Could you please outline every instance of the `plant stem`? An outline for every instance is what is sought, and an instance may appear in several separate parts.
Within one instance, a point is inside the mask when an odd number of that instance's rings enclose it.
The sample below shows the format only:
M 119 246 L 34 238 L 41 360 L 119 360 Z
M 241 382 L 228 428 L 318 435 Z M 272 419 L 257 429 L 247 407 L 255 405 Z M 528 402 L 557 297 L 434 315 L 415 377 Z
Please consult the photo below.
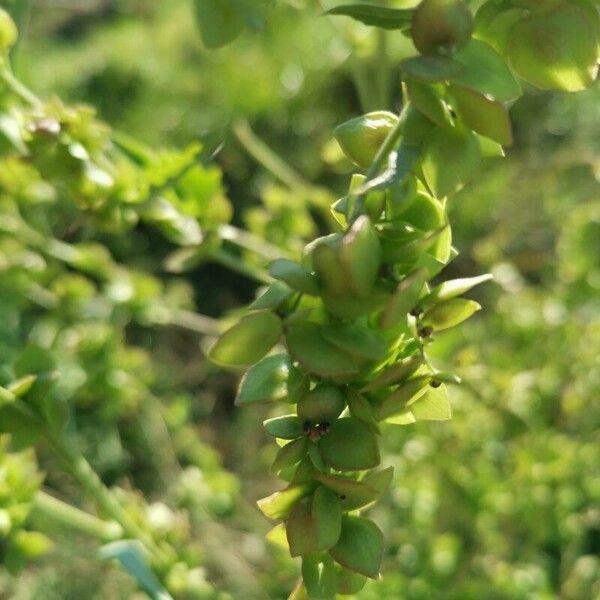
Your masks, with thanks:
M 252 156 L 263 166 L 278 179 L 292 190 L 299 191 L 312 187 L 310 183 L 308 182 L 261 140 L 252 130 L 248 122 L 243 119 L 234 123 L 233 127 L 233 131 L 238 140 L 247 151 Z
M 179 309 L 170 310 L 165 322 L 160 322 L 161 325 L 173 325 L 205 335 L 215 336 L 219 334 L 219 326 L 216 320 L 201 314 L 186 310 Z
M 114 541 L 123 537 L 123 529 L 118 522 L 103 520 L 42 491 L 38 491 L 34 499 L 33 510 L 33 516 L 37 515 L 44 520 L 48 519 L 57 523 L 77 530 L 106 542 Z
M 261 269 L 245 263 L 237 256 L 223 249 L 221 249 L 213 255 L 213 260 L 230 269 L 258 282 L 266 284 L 270 284 L 272 281 L 271 277 Z
M 27 103 L 37 108 L 42 104 L 41 100 L 28 88 L 14 76 L 8 67 L 0 68 L 0 78 L 9 88 L 14 93 Z
M 149 533 L 143 530 L 126 512 L 116 498 L 104 484 L 87 460 L 73 446 L 71 442 L 62 438 L 54 437 L 47 433 L 47 437 L 56 452 L 64 461 L 72 474 L 88 494 L 93 497 L 102 511 L 121 526 L 124 536 L 136 539 L 143 543 L 151 555 L 155 563 L 160 566 L 168 565 L 171 559 L 163 549 L 159 547 Z
M 231 242 L 241 247 L 254 252 L 269 260 L 273 260 L 282 257 L 286 252 L 278 247 L 257 237 L 250 233 L 229 224 L 224 224 L 218 227 L 219 236 L 223 239 Z

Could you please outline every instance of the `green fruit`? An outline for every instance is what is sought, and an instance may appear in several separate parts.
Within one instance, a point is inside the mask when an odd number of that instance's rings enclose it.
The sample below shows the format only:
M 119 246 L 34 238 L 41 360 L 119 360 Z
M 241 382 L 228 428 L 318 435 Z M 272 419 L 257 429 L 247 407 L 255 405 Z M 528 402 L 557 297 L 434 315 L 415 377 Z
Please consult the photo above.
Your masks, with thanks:
M 319 423 L 335 420 L 339 416 L 346 406 L 344 395 L 338 387 L 328 384 L 323 384 L 318 386 L 299 401 L 297 407 L 297 413 L 301 420 Z
M 10 15 L 4 9 L 0 8 L 0 52 L 4 52 L 10 49 L 16 41 L 18 36 L 18 31 L 16 26 Z
M 345 154 L 356 164 L 364 169 L 368 168 L 373 161 L 378 151 L 388 134 L 398 124 L 398 117 L 392 113 L 385 111 L 376 111 L 350 120 L 338 126 L 334 131 L 334 135 Z
M 464 46 L 470 40 L 474 25 L 472 15 L 464 0 L 423 0 L 417 9 L 413 18 L 411 31 L 415 47 L 424 55 L 430 54 L 454 52 Z

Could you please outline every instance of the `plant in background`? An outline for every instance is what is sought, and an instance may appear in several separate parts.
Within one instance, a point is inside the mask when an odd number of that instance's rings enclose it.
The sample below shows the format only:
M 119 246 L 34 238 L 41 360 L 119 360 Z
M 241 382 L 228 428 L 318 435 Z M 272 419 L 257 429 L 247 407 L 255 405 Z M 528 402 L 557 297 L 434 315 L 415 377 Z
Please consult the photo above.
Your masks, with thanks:
M 270 401 L 277 403 L 276 413 L 292 411 L 269 419 L 263 425 L 280 447 L 272 467 L 288 486 L 257 503 L 267 517 L 283 521 L 268 536 L 288 547 L 292 556 L 302 556 L 302 580 L 291 597 L 329 598 L 358 592 L 369 578 L 378 578 L 385 538 L 375 523 L 361 514 L 382 496 L 393 478 L 392 469 L 380 468 L 379 443 L 387 425 L 406 425 L 421 420 L 447 420 L 452 415 L 446 385 L 461 383 L 454 374 L 438 372 L 426 353 L 437 332 L 459 325 L 481 307 L 461 296 L 490 277 L 486 275 L 461 280 L 439 281 L 438 274 L 456 256 L 446 209 L 447 199 L 462 188 L 478 171 L 482 158 L 503 155 L 502 146 L 512 144 L 512 130 L 506 105 L 521 96 L 521 81 L 539 88 L 578 91 L 593 84 L 598 59 L 599 23 L 596 7 L 586 0 L 487 1 L 474 14 L 464 0 L 423 0 L 416 9 L 396 9 L 361 4 L 336 7 L 329 14 L 349 16 L 366 24 L 410 36 L 418 54 L 402 61 L 403 107 L 399 116 L 388 112 L 370 113 L 339 126 L 335 136 L 347 156 L 364 171 L 353 175 L 347 195 L 331 205 L 339 229 L 306 245 L 298 262 L 282 258 L 271 263 L 270 274 L 275 280 L 249 308 L 249 312 L 217 341 L 209 354 L 214 361 L 226 366 L 251 367 L 240 383 L 236 404 L 242 406 Z M 269 353 L 283 339 L 285 352 Z

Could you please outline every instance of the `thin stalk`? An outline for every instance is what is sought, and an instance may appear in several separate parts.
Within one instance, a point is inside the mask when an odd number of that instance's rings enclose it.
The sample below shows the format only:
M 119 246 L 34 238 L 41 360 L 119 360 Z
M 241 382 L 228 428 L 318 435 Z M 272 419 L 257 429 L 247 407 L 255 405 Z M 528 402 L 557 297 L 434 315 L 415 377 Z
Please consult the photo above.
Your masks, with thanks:
M 216 320 L 201 314 L 190 311 L 179 309 L 170 311 L 164 323 L 162 322 L 159 324 L 174 325 L 204 335 L 214 336 L 219 335 L 219 324 Z
M 149 533 L 142 529 L 126 512 L 116 498 L 104 484 L 87 460 L 77 450 L 73 448 L 72 444 L 61 438 L 58 438 L 47 436 L 55 451 L 63 460 L 71 473 L 89 495 L 94 498 L 101 510 L 122 527 L 124 536 L 136 539 L 143 543 L 157 565 L 165 566 L 170 563 L 171 558 L 163 549 L 159 547 Z
M 42 104 L 41 100 L 31 90 L 15 77 L 8 67 L 0 68 L 0 78 L 8 87 L 14 93 L 27 103 L 37 108 Z
M 374 72 L 375 72 L 377 86 L 379 99 L 379 106 L 387 107 L 390 102 L 390 74 L 388 57 L 387 38 L 386 30 L 381 29 L 377 29 L 377 67 Z
M 212 257 L 214 261 L 236 272 L 261 283 L 270 284 L 272 281 L 271 277 L 260 268 L 245 263 L 237 256 L 223 249 L 219 249 Z
M 299 191 L 313 187 L 309 183 L 258 137 L 251 128 L 248 122 L 243 119 L 234 123 L 233 128 L 233 132 L 238 140 L 250 155 L 254 157 L 257 161 L 278 179 L 292 190 Z
M 219 236 L 223 239 L 231 242 L 243 248 L 254 252 L 269 260 L 273 260 L 282 256 L 286 251 L 259 238 L 250 233 L 229 224 L 224 224 L 218 227 Z
M 114 541 L 123 537 L 123 529 L 117 521 L 108 521 L 101 519 L 52 496 L 43 491 L 39 491 L 34 498 L 32 515 L 40 517 L 40 519 L 52 521 L 60 525 L 71 528 L 106 542 Z

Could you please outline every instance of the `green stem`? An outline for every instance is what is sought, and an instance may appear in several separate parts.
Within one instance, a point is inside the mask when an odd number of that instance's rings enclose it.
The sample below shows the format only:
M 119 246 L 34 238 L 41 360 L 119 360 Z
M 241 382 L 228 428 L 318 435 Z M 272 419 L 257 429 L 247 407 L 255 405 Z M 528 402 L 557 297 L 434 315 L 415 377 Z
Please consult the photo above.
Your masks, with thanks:
M 214 336 L 219 335 L 219 328 L 218 321 L 201 314 L 181 309 L 172 309 L 169 313 L 164 322 L 158 324 L 174 325 L 204 335 Z
M 273 260 L 280 257 L 287 252 L 261 239 L 248 232 L 228 224 L 224 224 L 219 227 L 218 231 L 220 238 L 231 242 L 241 247 L 254 252 L 269 260 Z
M 212 256 L 213 260 L 228 268 L 249 278 L 264 284 L 268 284 L 272 283 L 271 277 L 261 269 L 245 263 L 237 256 L 223 249 L 221 249 Z
M 244 120 L 234 122 L 233 131 L 238 140 L 247 151 L 252 156 L 263 166 L 278 179 L 292 190 L 297 191 L 302 191 L 313 186 L 308 182 L 261 140 L 252 130 L 248 122 Z
M 71 473 L 89 495 L 93 497 L 102 511 L 121 526 L 125 537 L 137 539 L 144 544 L 151 555 L 154 562 L 159 566 L 167 566 L 172 559 L 163 549 L 159 547 L 149 533 L 143 530 L 126 512 L 116 498 L 104 484 L 87 460 L 73 446 L 72 441 L 53 437 L 48 433 L 47 436 L 55 451 L 63 460 Z
M 36 108 L 41 106 L 42 102 L 34 93 L 15 77 L 8 67 L 0 68 L 0 79 L 8 86 L 10 90 L 26 102 Z
M 375 73 L 377 85 L 379 100 L 378 106 L 383 107 L 389 106 L 390 100 L 390 73 L 388 59 L 387 38 L 386 31 L 382 29 L 377 29 L 377 51 L 376 55 L 377 59 Z
M 61 525 L 75 529 L 81 532 L 99 539 L 104 542 L 114 541 L 123 537 L 123 529 L 118 522 L 102 520 L 63 501 L 40 490 L 34 499 L 32 516 L 37 516 L 42 520 L 49 520 Z

